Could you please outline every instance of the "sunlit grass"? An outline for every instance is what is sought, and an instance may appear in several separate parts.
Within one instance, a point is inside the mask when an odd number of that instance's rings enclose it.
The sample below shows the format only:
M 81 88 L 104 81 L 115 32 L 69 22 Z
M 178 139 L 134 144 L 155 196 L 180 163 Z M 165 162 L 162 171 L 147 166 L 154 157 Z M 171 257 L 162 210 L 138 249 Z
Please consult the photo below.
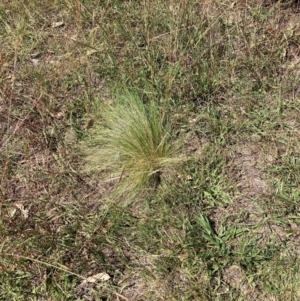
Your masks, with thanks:
M 92 153 L 88 159 L 94 164 L 118 181 L 117 190 L 119 194 L 127 194 L 134 195 L 142 191 L 143 188 L 156 188 L 160 183 L 162 173 L 180 161 L 176 154 L 176 149 L 174 141 L 171 141 L 171 127 L 164 118 L 163 113 L 159 111 L 158 106 L 152 101 L 146 104 L 141 99 L 135 92 L 130 92 L 126 91 L 123 95 L 118 96 L 114 103 L 101 108 L 101 121 L 99 126 L 93 133 L 91 139 L 95 141 Z
M 185 1 L 93 1 L 24 1 L 13 0 L 0 2 L 0 134 L 0 199 L 0 300 L 145 300 L 149 301 L 208 300 L 224 301 L 231 300 L 299 300 L 299 235 L 300 231 L 299 206 L 299 65 L 300 25 L 296 6 L 289 1 Z M 81 280 L 106 272 L 110 277 L 108 281 L 82 284 Z

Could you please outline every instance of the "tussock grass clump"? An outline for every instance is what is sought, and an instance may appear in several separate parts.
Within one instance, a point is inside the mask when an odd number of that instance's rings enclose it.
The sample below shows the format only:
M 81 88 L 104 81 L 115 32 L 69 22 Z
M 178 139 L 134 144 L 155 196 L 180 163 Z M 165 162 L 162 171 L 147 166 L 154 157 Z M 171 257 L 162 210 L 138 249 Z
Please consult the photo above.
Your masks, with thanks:
M 116 189 L 117 195 L 135 195 L 141 192 L 142 188 L 155 188 L 160 184 L 162 172 L 180 160 L 175 157 L 176 149 L 171 141 L 170 128 L 161 112 L 153 101 L 145 104 L 137 94 L 133 92 L 125 92 L 124 96 L 119 96 L 114 104 L 103 108 L 100 115 L 102 121 L 100 127 L 94 131 L 94 136 L 96 143 L 93 154 L 90 158 L 92 163 L 97 165 L 104 171 L 108 172 L 110 179 L 118 180 L 118 184 Z

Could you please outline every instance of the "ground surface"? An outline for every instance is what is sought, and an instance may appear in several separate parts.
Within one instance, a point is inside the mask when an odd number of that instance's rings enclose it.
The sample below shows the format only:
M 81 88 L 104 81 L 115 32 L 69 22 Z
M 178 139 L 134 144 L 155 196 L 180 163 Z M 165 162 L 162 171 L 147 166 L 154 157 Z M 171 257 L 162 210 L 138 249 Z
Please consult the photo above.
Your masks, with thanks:
M 300 145 L 299 89 L 300 59 L 300 11 L 297 3 L 257 1 L 159 1 L 82 1 L 76 0 L 37 1 L 14 0 L 0 2 L 0 300 L 177 300 L 300 300 L 300 256 Z M 97 107 L 103 102 L 113 101 L 116 89 L 126 86 L 138 88 L 142 97 L 154 99 L 173 123 L 173 141 L 184 140 L 181 155 L 191 158 L 176 169 L 164 172 L 161 184 L 154 193 L 145 194 L 131 205 L 113 201 L 109 194 L 114 188 L 113 183 L 101 181 L 101 173 L 88 168 L 84 155 L 87 141 L 93 140 L 92 129 L 97 126 Z

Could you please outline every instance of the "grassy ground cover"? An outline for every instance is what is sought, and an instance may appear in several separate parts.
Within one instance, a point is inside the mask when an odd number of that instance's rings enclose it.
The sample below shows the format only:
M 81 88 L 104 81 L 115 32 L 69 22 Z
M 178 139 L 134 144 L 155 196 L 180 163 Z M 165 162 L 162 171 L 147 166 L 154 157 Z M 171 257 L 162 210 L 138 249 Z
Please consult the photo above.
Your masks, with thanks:
M 299 4 L 292 1 L 233 1 L 209 0 L 143 1 L 57 0 L 49 1 L 3 0 L 0 6 L 0 300 L 134 300 L 138 301 L 165 300 L 299 300 L 300 258 L 300 202 L 300 125 L 299 108 L 300 41 Z M 131 107 L 120 100 L 127 89 L 133 89 L 138 100 L 137 113 L 130 115 Z M 110 132 L 117 129 L 118 143 L 111 143 Z M 139 193 L 129 193 L 138 186 Z M 127 144 L 124 152 L 123 135 Z

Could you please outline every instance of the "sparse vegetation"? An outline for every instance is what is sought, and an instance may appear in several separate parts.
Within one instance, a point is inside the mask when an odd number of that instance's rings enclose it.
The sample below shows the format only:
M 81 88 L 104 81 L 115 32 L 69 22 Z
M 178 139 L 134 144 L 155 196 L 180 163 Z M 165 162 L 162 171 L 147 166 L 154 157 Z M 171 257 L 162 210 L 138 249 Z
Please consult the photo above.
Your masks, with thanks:
M 163 300 L 246 300 L 273 301 L 299 300 L 300 259 L 299 166 L 299 65 L 300 41 L 299 4 L 289 1 L 169 1 L 115 1 L 81 0 L 31 1 L 12 0 L 0 2 L 0 300 L 113 300 L 152 301 Z M 123 93 L 119 88 L 134 89 Z M 182 141 L 182 148 L 176 147 L 178 141 Z M 93 154 L 86 158 L 87 149 Z

